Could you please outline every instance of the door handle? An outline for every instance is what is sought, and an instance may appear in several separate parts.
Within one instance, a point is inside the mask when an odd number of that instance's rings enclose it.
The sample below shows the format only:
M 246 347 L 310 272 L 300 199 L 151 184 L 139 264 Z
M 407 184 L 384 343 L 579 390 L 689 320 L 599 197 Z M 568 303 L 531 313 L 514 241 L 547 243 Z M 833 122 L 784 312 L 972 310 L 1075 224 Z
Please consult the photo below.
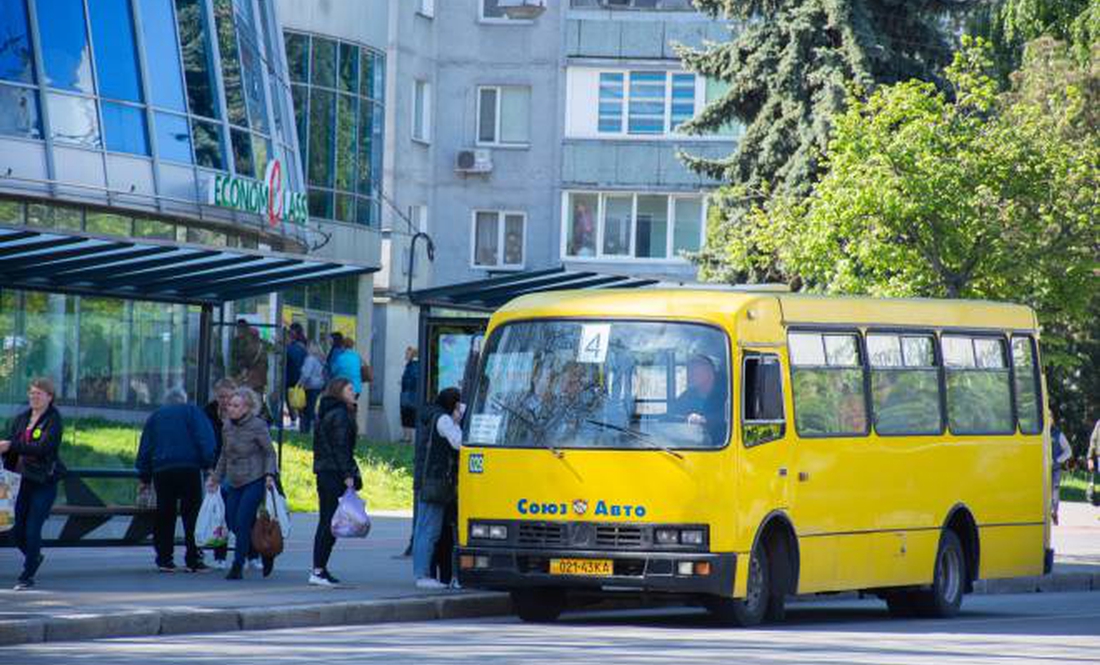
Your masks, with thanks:
M 783 467 L 778 469 L 778 475 L 781 477 L 785 477 L 789 474 L 787 468 Z
M 798 478 L 800 482 L 804 482 L 808 481 L 810 476 L 808 472 L 799 472 L 798 477 Z

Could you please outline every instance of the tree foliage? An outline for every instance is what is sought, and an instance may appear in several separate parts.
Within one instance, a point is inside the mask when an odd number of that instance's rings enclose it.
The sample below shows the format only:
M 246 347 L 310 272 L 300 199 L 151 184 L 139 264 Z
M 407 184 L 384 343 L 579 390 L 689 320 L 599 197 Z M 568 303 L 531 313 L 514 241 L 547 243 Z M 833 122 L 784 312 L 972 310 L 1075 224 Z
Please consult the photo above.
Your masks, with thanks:
M 729 234 L 752 204 L 776 192 L 806 194 L 821 171 L 821 157 L 828 144 L 831 117 L 844 109 L 848 87 L 852 82 L 865 89 L 910 79 L 935 80 L 942 68 L 950 62 L 952 46 L 940 22 L 945 12 L 974 5 L 980 0 L 697 0 L 697 6 L 715 16 L 725 16 L 740 26 L 737 36 L 729 42 L 708 45 L 702 50 L 682 49 L 681 56 L 689 69 L 729 84 L 728 92 L 707 106 L 684 130 L 691 132 L 715 131 L 733 119 L 746 127 L 736 152 L 725 159 L 713 160 L 681 155 L 696 171 L 731 184 L 715 198 L 707 246 L 719 250 L 727 245 Z M 701 257 L 703 276 L 728 280 L 746 275 L 727 262 L 721 252 L 705 251 Z M 775 266 L 763 266 L 748 275 L 757 278 L 775 278 Z
M 988 44 L 967 42 L 947 71 L 947 91 L 939 91 L 934 84 L 914 80 L 880 88 L 865 98 L 852 94 L 847 110 L 837 115 L 824 166 L 828 169 L 809 196 L 782 195 L 754 208 L 730 237 L 726 258 L 734 265 L 776 264 L 786 273 L 799 275 L 809 290 L 880 295 L 980 298 L 1026 303 L 1036 309 L 1045 332 L 1046 360 L 1071 378 L 1083 346 L 1095 336 L 1100 306 L 1100 135 L 1100 67 L 1081 68 L 1062 45 L 1047 40 L 1033 44 L 1011 90 L 999 91 Z

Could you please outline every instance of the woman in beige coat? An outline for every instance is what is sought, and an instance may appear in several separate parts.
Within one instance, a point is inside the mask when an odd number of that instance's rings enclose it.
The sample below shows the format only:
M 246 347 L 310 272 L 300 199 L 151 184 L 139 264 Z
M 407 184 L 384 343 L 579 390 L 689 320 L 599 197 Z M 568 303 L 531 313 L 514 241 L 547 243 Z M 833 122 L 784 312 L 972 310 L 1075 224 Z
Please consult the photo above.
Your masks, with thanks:
M 226 516 L 228 525 L 236 536 L 233 564 L 225 579 L 241 580 L 246 556 L 251 546 L 251 534 L 257 511 L 264 499 L 266 489 L 274 487 L 277 473 L 277 458 L 267 425 L 258 415 L 260 408 L 259 399 L 255 392 L 246 387 L 235 391 L 227 407 L 228 418 L 223 425 L 223 447 L 214 472 L 208 479 L 207 490 L 216 493 L 223 478 L 229 485 L 226 501 Z M 270 575 L 273 567 L 273 558 L 263 557 L 263 577 Z

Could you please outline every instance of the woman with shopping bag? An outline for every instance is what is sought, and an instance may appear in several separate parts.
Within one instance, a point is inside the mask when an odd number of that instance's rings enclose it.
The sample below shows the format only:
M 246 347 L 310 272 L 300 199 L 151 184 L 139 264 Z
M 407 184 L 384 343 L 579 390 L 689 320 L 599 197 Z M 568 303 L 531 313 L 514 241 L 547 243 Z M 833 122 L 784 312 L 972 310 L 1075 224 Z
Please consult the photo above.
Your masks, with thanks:
M 354 458 L 354 451 L 357 434 L 355 415 L 357 399 L 353 384 L 346 378 L 335 378 L 328 383 L 318 408 L 318 422 L 314 432 L 313 461 L 320 513 L 313 547 L 313 569 L 308 580 L 311 585 L 330 587 L 340 583 L 328 570 L 328 562 L 335 544 L 331 523 L 342 494 L 349 489 L 356 491 L 362 488 L 360 472 Z
M 14 523 L 10 537 L 24 556 L 23 570 L 14 588 L 20 590 L 34 588 L 36 574 L 43 560 L 41 552 L 42 529 L 56 498 L 58 482 L 66 470 L 59 457 L 59 449 L 63 433 L 63 423 L 61 415 L 54 405 L 56 391 L 53 382 L 46 378 L 37 378 L 31 381 L 28 393 L 29 408 L 16 416 L 6 439 L 0 441 L 0 454 L 3 458 L 3 469 L 19 474 L 21 479 L 14 512 Z
M 217 492 L 222 478 L 227 479 L 229 486 L 226 504 L 226 520 L 236 539 L 233 562 L 226 580 L 241 580 L 246 556 L 251 546 L 252 531 L 258 510 L 263 502 L 266 489 L 276 487 L 277 458 L 266 423 L 258 416 L 261 406 L 258 396 L 249 388 L 241 388 L 234 392 L 227 408 L 229 419 L 224 425 L 223 435 L 224 445 L 215 470 L 207 480 L 207 492 Z M 274 560 L 273 556 L 263 556 L 263 576 L 267 578 L 272 572 Z

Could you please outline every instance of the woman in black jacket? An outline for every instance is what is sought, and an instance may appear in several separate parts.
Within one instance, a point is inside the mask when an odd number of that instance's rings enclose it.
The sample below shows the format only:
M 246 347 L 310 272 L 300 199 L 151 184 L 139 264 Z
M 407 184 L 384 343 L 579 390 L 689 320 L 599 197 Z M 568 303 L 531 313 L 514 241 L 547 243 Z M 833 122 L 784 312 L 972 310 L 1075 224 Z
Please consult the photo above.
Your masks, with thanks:
M 357 427 L 355 417 L 357 396 L 350 381 L 345 378 L 335 378 L 328 383 L 318 407 L 318 422 L 314 432 L 313 467 L 318 495 L 319 517 L 314 541 L 313 558 L 313 569 L 309 578 L 309 584 L 332 587 L 340 582 L 328 572 L 327 567 L 335 542 L 331 529 L 331 523 L 341 495 L 348 489 L 360 490 L 362 486 L 360 473 L 354 458 Z
M 41 553 L 42 529 L 56 498 L 58 481 L 65 471 L 58 454 L 63 432 L 63 422 L 60 414 L 54 406 L 55 390 L 53 382 L 45 378 L 38 378 L 31 381 L 28 393 L 29 408 L 15 417 L 7 439 L 0 441 L 0 452 L 3 456 L 4 468 L 21 474 L 22 478 L 16 502 L 14 521 L 11 538 L 24 556 L 23 570 L 14 590 L 31 589 L 34 585 L 34 577 L 43 560 Z

